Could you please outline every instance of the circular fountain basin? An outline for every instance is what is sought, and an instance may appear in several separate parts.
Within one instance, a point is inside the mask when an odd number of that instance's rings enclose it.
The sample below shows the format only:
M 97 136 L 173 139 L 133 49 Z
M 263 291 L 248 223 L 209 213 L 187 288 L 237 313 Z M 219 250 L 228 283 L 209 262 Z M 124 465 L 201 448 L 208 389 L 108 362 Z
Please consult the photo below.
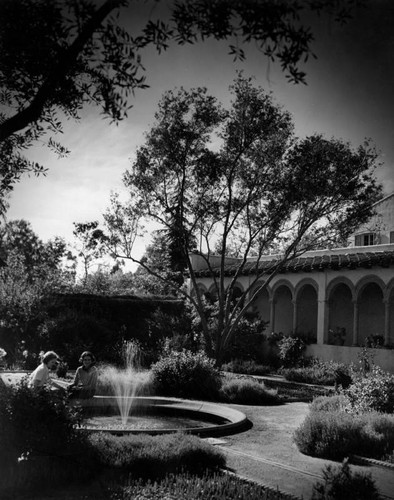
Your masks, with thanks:
M 206 437 L 221 436 L 240 432 L 250 427 L 250 423 L 243 413 L 235 409 L 213 403 L 172 398 L 158 397 L 135 397 L 127 424 L 123 425 L 118 414 L 117 398 L 110 396 L 96 396 L 91 399 L 77 401 L 84 409 L 85 417 L 83 428 L 93 432 L 109 432 L 113 434 L 151 434 L 149 435 L 172 433 L 179 431 Z

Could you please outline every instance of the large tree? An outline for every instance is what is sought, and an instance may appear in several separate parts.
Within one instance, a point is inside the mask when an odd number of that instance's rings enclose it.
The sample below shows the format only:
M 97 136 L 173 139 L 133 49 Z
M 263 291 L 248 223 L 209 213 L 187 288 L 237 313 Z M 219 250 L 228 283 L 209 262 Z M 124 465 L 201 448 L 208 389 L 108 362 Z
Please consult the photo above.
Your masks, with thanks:
M 305 73 L 298 67 L 311 53 L 313 34 L 301 18 L 304 10 L 332 11 L 335 20 L 345 21 L 351 11 L 362 0 L 181 0 L 170 2 L 167 19 L 155 18 L 154 13 L 138 33 L 130 33 L 122 23 L 122 15 L 133 20 L 142 4 L 136 0 L 105 0 L 98 2 L 87 0 L 0 0 L 0 213 L 7 209 L 6 197 L 24 172 L 45 173 L 45 168 L 23 156 L 23 151 L 45 135 L 48 146 L 60 155 L 67 154 L 67 149 L 56 141 L 52 135 L 62 131 L 62 117 L 79 119 L 83 105 L 88 103 L 101 107 L 103 114 L 116 122 L 125 117 L 130 106 L 129 95 L 137 88 L 146 87 L 141 51 L 152 44 L 159 52 L 167 49 L 171 41 L 179 44 L 192 43 L 212 37 L 218 40 L 228 40 L 230 53 L 236 58 L 244 58 L 243 42 L 255 42 L 264 54 L 273 60 L 277 59 L 290 80 L 297 82 L 304 81 Z M 157 0 L 151 0 L 153 7 Z
M 166 230 L 162 231 L 154 231 L 151 243 L 146 248 L 143 256 L 141 259 L 141 264 L 135 272 L 133 281 L 135 289 L 138 293 L 168 296 L 177 296 L 179 288 L 184 284 L 184 277 L 181 269 L 174 264 L 174 259 L 178 266 L 182 266 L 182 259 L 177 262 L 172 251 L 172 239 Z
M 38 339 L 36 334 L 38 326 L 43 322 L 46 317 L 49 301 L 56 293 L 69 291 L 73 283 L 73 275 L 68 273 L 63 264 L 67 254 L 65 242 L 58 238 L 46 243 L 42 242 L 34 232 L 29 223 L 23 220 L 13 220 L 0 227 L 0 253 L 4 264 L 0 268 L 0 344 L 7 346 L 7 350 L 13 359 L 17 345 L 22 340 L 26 342 L 26 347 L 30 348 Z
M 159 223 L 172 243 L 168 248 L 178 269 L 190 277 L 190 292 L 182 290 L 198 312 L 207 344 L 219 363 L 233 337 L 239 322 L 257 294 L 261 291 L 289 260 L 301 255 L 308 250 L 329 246 L 348 235 L 372 214 L 372 204 L 381 196 L 381 187 L 377 184 L 373 173 L 377 157 L 373 148 L 366 144 L 354 149 L 348 144 L 336 139 L 328 140 L 318 134 L 302 139 L 294 137 L 291 117 L 262 88 L 254 86 L 252 80 L 239 75 L 231 88 L 233 99 L 230 109 L 225 109 L 203 89 L 169 91 L 164 94 L 155 117 L 156 122 L 147 134 L 145 143 L 137 152 L 136 159 L 124 176 L 124 183 L 137 197 L 134 201 L 146 218 Z M 215 322 L 209 321 L 192 260 L 192 252 L 197 252 L 206 262 L 206 274 L 214 279 L 217 297 Z M 236 281 L 246 269 L 252 271 L 250 285 L 240 294 L 235 290 Z M 278 248 L 282 254 L 274 260 L 270 269 L 261 270 L 263 256 Z M 231 282 L 227 284 L 229 248 L 234 250 L 237 259 L 232 259 Z M 131 251 L 121 254 L 119 245 L 116 251 L 118 257 L 135 259 Z M 153 268 L 152 273 L 167 281 L 167 276 Z M 149 271 L 149 263 L 144 261 L 139 264 Z

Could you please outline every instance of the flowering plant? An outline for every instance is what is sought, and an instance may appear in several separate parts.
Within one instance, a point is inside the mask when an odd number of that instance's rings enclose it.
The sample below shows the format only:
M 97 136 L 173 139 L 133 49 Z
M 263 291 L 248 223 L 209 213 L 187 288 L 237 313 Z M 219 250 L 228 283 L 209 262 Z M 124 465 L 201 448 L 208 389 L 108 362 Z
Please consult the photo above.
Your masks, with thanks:
M 6 356 L 7 352 L 2 348 L 0 348 L 0 360 Z

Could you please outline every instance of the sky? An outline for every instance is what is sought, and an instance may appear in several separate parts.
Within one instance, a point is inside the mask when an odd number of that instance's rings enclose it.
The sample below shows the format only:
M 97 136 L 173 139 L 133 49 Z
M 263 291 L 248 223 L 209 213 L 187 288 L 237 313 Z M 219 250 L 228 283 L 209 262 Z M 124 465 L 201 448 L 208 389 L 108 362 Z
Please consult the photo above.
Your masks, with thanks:
M 144 143 L 144 135 L 154 123 L 154 114 L 163 91 L 179 87 L 190 88 L 204 86 L 226 106 L 230 101 L 229 87 L 235 78 L 237 70 L 243 70 L 245 76 L 254 76 L 256 84 L 273 93 L 275 101 L 292 114 L 297 136 L 302 137 L 316 133 L 349 141 L 355 148 L 367 138 L 371 138 L 379 153 L 382 165 L 376 172 L 377 178 L 383 183 L 385 195 L 394 191 L 394 29 L 394 2 L 390 0 L 366 0 L 366 7 L 355 12 L 354 17 L 347 25 L 341 26 L 324 17 L 311 19 L 315 40 L 313 49 L 318 59 L 310 59 L 303 67 L 307 74 L 307 85 L 289 84 L 277 64 L 271 63 L 252 45 L 245 47 L 247 58 L 245 62 L 234 63 L 226 44 L 211 40 L 191 46 L 172 46 L 159 56 L 152 49 L 143 54 L 143 58 L 149 89 L 138 90 L 130 102 L 133 106 L 127 119 L 116 125 L 103 118 L 97 109 L 86 108 L 80 122 L 64 121 L 64 134 L 55 138 L 71 151 L 67 158 L 59 159 L 42 144 L 37 144 L 27 154 L 28 158 L 39 162 L 49 169 L 46 177 L 25 177 L 16 185 L 10 200 L 8 219 L 24 219 L 30 221 L 34 231 L 45 241 L 58 235 L 72 242 L 73 222 L 101 221 L 101 215 L 108 206 L 111 192 L 123 192 L 122 175 L 130 166 L 138 147 Z M 134 32 L 146 17 L 160 12 L 147 13 L 140 9 L 123 15 L 122 21 Z M 149 239 L 148 233 L 145 238 L 136 242 L 135 257 L 141 256 Z

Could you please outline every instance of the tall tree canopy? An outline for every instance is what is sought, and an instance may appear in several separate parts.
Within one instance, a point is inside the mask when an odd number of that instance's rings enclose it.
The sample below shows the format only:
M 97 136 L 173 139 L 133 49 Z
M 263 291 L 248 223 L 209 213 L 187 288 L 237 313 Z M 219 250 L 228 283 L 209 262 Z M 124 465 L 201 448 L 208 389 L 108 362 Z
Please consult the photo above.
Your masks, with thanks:
M 160 224 L 171 242 L 168 248 L 174 271 L 187 273 L 191 283 L 191 293 L 185 291 L 200 316 L 207 344 L 213 340 L 212 350 L 219 362 L 233 335 L 240 320 L 254 298 L 287 261 L 309 250 L 329 246 L 346 237 L 372 214 L 372 205 L 381 195 L 381 186 L 377 184 L 373 173 L 378 155 L 367 143 L 355 149 L 348 144 L 336 139 L 328 140 L 318 134 L 299 140 L 294 135 L 291 117 L 262 88 L 254 86 L 252 80 L 239 75 L 231 88 L 233 99 L 230 109 L 224 109 L 204 88 L 170 91 L 164 94 L 155 117 L 156 122 L 147 134 L 145 143 L 138 151 L 132 168 L 124 174 L 124 183 L 134 194 L 134 201 L 145 218 Z M 214 279 L 217 298 L 217 314 L 214 332 L 208 322 L 192 259 L 196 251 L 205 262 L 207 274 Z M 241 295 L 234 293 L 236 280 L 251 263 L 255 272 L 251 277 L 250 284 Z M 264 255 L 277 248 L 281 248 L 281 254 L 261 281 L 260 264 Z M 229 248 L 233 248 L 238 259 L 232 259 L 231 283 L 227 284 Z M 116 250 L 118 257 L 135 259 L 130 251 L 121 254 L 119 245 Z M 148 270 L 150 264 L 146 261 L 140 264 Z
M 150 18 L 139 33 L 130 33 L 121 21 L 125 14 L 132 19 L 142 3 L 135 0 L 105 0 L 98 2 L 87 0 L 1 0 L 0 5 L 0 212 L 5 211 L 7 195 L 24 172 L 45 173 L 44 168 L 23 156 L 23 151 L 45 135 L 48 146 L 60 155 L 67 155 L 67 149 L 56 141 L 52 135 L 62 131 L 61 117 L 79 118 L 84 105 L 88 103 L 101 107 L 103 114 L 116 122 L 125 117 L 130 106 L 129 95 L 137 88 L 147 87 L 140 52 L 147 46 L 154 46 L 159 52 L 166 49 L 172 41 L 179 44 L 192 43 L 212 37 L 218 40 L 228 40 L 230 53 L 236 58 L 244 58 L 243 42 L 255 42 L 264 54 L 273 60 L 278 60 L 291 81 L 298 82 L 305 80 L 305 74 L 298 65 L 310 56 L 313 36 L 309 27 L 302 22 L 303 10 L 330 11 L 336 21 L 346 21 L 351 11 L 362 0 L 179 0 L 169 3 L 168 19 Z M 150 0 L 153 6 L 158 0 Z
M 37 337 L 37 327 L 45 318 L 49 299 L 55 294 L 70 290 L 73 283 L 73 275 L 68 273 L 63 267 L 62 263 L 66 253 L 66 245 L 64 241 L 58 238 L 46 243 L 42 242 L 34 232 L 29 223 L 23 220 L 13 220 L 0 227 L 0 253 L 3 264 L 0 268 L 0 343 L 7 346 L 7 352 L 13 353 L 19 341 L 24 340 L 27 346 L 31 345 Z

